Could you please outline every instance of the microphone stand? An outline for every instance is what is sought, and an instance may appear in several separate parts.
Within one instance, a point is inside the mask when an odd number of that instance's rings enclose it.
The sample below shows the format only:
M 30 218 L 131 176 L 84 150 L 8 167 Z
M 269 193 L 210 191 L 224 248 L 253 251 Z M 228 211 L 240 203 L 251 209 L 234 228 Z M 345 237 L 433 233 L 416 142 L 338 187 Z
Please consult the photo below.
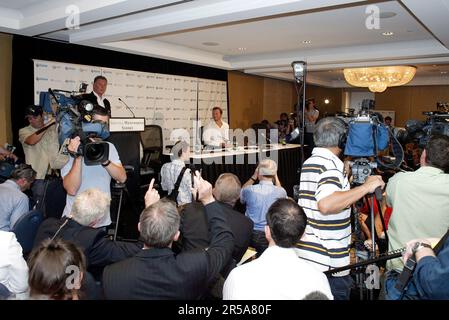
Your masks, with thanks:
M 301 112 L 302 114 L 301 125 L 302 129 L 300 139 L 301 148 L 300 153 L 301 158 L 300 161 L 300 169 L 305 161 L 304 148 L 305 122 L 305 112 L 306 90 L 305 92 L 306 86 L 306 68 L 307 64 L 303 61 L 296 61 L 292 63 L 292 67 L 295 63 L 299 63 L 303 64 L 303 69 L 302 76 L 297 76 L 294 72 L 295 84 L 295 88 L 297 92 L 297 98 L 296 109 L 298 126 L 300 124 L 299 117 Z M 300 107 L 302 101 L 302 111 Z
M 123 103 L 128 110 L 132 113 L 133 117 L 134 118 L 135 118 L 135 114 L 134 113 L 124 101 L 120 98 L 118 98 L 119 101 Z

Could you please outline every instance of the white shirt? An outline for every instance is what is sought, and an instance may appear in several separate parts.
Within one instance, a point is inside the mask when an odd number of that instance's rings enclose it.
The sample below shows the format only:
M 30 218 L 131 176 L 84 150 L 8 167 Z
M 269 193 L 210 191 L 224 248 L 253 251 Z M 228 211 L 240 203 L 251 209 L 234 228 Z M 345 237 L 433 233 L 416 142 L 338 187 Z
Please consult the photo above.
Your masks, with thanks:
M 171 162 L 164 164 L 161 169 L 161 185 L 162 189 L 166 191 L 170 194 L 173 190 L 178 177 L 181 171 L 185 166 L 184 162 L 178 159 L 176 159 Z M 185 171 L 178 190 L 178 195 L 177 200 L 179 205 L 187 204 L 192 202 L 191 183 L 191 174 L 190 169 L 185 170 Z
M 226 122 L 222 121 L 222 125 L 223 126 L 219 127 L 214 120 L 210 122 L 204 127 L 203 132 L 203 138 L 205 145 L 218 146 L 218 147 L 223 143 L 225 143 L 229 141 L 229 126 Z
M 28 267 L 22 255 L 22 248 L 18 242 L 14 233 L 10 232 L 0 231 L 0 283 L 4 285 L 11 293 L 18 295 L 26 295 L 28 288 Z
M 100 97 L 95 91 L 92 91 L 97 98 L 98 105 L 103 106 L 101 107 L 105 108 L 104 101 L 105 97 L 104 96 Z
M 309 263 L 301 259 L 297 256 L 294 248 L 283 248 L 276 246 L 269 246 L 258 259 L 233 269 L 225 282 L 223 292 L 223 300 L 301 300 L 308 294 L 315 291 L 319 291 L 326 295 L 329 299 L 333 300 L 333 296 L 326 276 Z

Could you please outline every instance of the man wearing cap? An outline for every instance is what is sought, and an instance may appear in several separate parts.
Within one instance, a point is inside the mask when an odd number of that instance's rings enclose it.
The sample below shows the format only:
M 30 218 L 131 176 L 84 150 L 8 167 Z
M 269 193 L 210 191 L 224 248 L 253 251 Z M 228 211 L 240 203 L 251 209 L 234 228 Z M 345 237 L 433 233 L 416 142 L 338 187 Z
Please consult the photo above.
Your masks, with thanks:
M 265 236 L 266 216 L 269 207 L 279 198 L 286 198 L 287 194 L 285 190 L 281 185 L 277 175 L 277 163 L 270 159 L 264 159 L 259 164 L 251 178 L 243 185 L 240 196 L 240 200 L 242 204 L 246 204 L 246 214 L 254 223 L 254 227 L 250 245 L 256 249 L 258 256 L 268 247 L 268 242 Z M 254 184 L 258 179 L 259 183 L 255 185 Z
M 42 106 L 31 105 L 26 108 L 25 113 L 25 117 L 28 121 L 29 125 L 19 130 L 19 140 L 22 144 L 25 156 L 25 162 L 30 165 L 37 172 L 36 179 L 31 189 L 33 193 L 33 204 L 39 201 L 38 207 L 40 209 L 45 190 L 45 177 L 50 169 L 61 169 L 68 160 L 68 156 L 59 153 L 59 146 L 55 122 L 51 121 L 45 125 Z
M 90 101 L 95 104 L 97 104 L 101 107 L 105 109 L 110 116 L 111 112 L 111 109 L 110 102 L 106 99 L 104 95 L 106 91 L 107 87 L 107 81 L 106 77 L 100 75 L 95 77 L 93 84 L 93 90 L 91 93 L 83 95 L 83 99 L 89 100 Z

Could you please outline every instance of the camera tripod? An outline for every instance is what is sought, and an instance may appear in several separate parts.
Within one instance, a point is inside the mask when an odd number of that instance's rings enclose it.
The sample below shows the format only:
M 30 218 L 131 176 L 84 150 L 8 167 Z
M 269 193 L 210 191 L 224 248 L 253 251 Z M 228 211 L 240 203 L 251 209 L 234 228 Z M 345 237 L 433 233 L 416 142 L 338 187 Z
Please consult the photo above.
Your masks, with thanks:
M 375 222 L 375 208 L 377 204 L 377 214 L 379 214 L 383 229 L 385 231 L 385 225 L 381 210 L 380 201 L 382 198 L 382 192 L 380 188 L 377 188 L 375 193 L 367 195 L 359 201 L 359 203 L 355 205 L 353 213 L 354 223 L 354 230 L 355 238 L 354 245 L 356 253 L 356 262 L 351 269 L 356 270 L 356 284 L 360 294 L 360 300 L 364 300 L 364 294 L 367 293 L 367 299 L 374 300 L 374 290 L 378 289 L 379 279 L 378 269 L 374 262 L 368 264 L 363 262 L 366 260 L 372 260 L 378 258 L 376 247 L 379 248 L 379 252 L 383 255 L 380 239 L 377 234 Z M 362 213 L 361 208 L 365 203 L 369 211 L 367 220 L 370 224 L 369 228 L 371 244 L 371 248 L 368 248 L 362 243 L 361 245 L 363 232 L 359 218 Z M 362 269 L 362 266 L 367 266 L 366 268 Z M 366 252 L 367 248 L 369 253 L 367 255 Z M 378 260 L 377 263 L 384 260 Z M 366 278 L 365 274 L 369 274 Z M 387 240 L 388 242 L 388 236 L 386 235 Z M 333 269 L 331 273 L 335 272 Z M 346 270 L 350 268 L 345 268 Z
M 137 210 L 130 196 L 129 192 L 127 188 L 126 183 L 114 182 L 111 189 L 111 196 L 113 200 L 114 206 L 111 205 L 111 209 L 117 207 L 113 232 L 111 228 L 109 231 L 109 235 L 112 236 L 113 241 L 117 241 L 117 236 L 122 210 L 125 198 L 127 199 L 127 202 L 131 204 L 132 209 L 134 213 L 138 211 Z M 127 176 L 134 171 L 134 167 L 128 165 L 124 165 L 127 175 Z

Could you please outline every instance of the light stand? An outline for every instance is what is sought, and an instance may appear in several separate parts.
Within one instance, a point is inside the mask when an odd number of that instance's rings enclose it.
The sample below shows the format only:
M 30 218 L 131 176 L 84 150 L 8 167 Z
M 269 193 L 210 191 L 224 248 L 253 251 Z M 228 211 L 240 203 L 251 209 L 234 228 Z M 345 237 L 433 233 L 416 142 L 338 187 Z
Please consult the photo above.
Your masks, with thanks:
M 297 97 L 296 110 L 298 127 L 300 134 L 301 154 L 300 152 L 301 158 L 300 162 L 301 166 L 300 169 L 305 161 L 304 156 L 304 145 L 305 123 L 305 116 L 306 86 L 306 78 L 307 66 L 306 62 L 302 61 L 293 61 L 291 65 L 293 69 L 294 76 L 295 82 L 295 86 L 297 93 Z M 302 102 L 302 108 L 300 107 Z M 299 117 L 301 112 L 301 118 Z

